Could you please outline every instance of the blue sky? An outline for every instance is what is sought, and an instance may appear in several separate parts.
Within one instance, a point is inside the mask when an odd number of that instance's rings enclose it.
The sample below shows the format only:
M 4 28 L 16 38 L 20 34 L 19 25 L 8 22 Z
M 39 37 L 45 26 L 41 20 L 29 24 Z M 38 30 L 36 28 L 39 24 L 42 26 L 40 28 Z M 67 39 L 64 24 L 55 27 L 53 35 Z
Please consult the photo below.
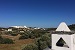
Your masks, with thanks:
M 60 22 L 65 22 L 69 25 L 70 24 L 75 24 L 75 0 L 0 0 L 0 26 L 5 27 L 16 25 L 20 25 L 25 26 L 23 25 L 34 27 L 57 27 L 58 26 Z

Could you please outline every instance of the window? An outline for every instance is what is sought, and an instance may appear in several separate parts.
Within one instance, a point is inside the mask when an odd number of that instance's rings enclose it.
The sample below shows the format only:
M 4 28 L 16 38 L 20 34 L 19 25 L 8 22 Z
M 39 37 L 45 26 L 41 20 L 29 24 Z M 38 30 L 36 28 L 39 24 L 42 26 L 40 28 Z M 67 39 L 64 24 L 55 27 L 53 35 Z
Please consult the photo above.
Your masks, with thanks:
M 56 46 L 62 47 L 66 47 L 69 48 L 69 47 L 63 39 L 62 37 L 61 37 L 56 44 Z

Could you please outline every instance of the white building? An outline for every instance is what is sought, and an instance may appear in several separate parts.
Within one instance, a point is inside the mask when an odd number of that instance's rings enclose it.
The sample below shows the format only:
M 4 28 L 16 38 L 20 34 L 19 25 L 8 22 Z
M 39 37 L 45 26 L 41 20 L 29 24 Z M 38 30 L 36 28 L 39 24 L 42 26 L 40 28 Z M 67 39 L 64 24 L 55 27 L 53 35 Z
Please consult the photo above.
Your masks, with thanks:
M 52 32 L 52 50 L 75 50 L 75 36 L 74 31 L 73 33 L 63 21 L 56 30 L 57 31 Z
M 8 29 L 8 31 L 12 31 L 12 29 Z
M 36 29 L 41 29 L 39 28 L 33 28 Z
M 24 26 L 24 28 L 29 28 L 26 26 Z
M 10 27 L 19 28 L 27 28 L 27 26 L 12 26 Z
M 44 49 L 45 50 L 75 50 L 75 36 L 74 32 L 71 31 L 68 27 L 65 22 L 62 22 L 58 27 L 56 30 L 57 31 L 52 32 L 52 49 L 48 48 Z

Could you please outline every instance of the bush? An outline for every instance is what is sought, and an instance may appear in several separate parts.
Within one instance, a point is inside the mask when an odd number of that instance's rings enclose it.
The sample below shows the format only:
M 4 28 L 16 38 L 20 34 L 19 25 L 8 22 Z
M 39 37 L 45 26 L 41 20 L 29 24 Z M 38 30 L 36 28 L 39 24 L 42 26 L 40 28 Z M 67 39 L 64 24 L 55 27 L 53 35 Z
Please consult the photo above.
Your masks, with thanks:
M 34 39 L 37 38 L 33 35 L 32 34 L 30 38 L 32 39 Z
M 4 33 L 7 35 L 14 33 L 10 31 L 9 31 Z
M 19 37 L 19 39 L 28 39 L 29 37 L 29 35 L 27 33 Z
M 46 48 L 46 47 L 50 47 L 51 45 L 51 41 L 49 40 L 51 40 L 49 36 L 46 34 L 42 35 L 39 39 L 38 37 L 35 41 L 36 46 L 37 45 L 39 50 L 42 50 Z
M 44 35 L 40 38 L 42 41 L 46 41 L 46 44 L 49 46 L 51 46 L 51 37 L 47 36 L 49 35 Z
M 22 34 L 21 33 L 22 37 L 21 35 L 19 39 L 26 39 L 31 38 L 32 39 L 36 38 L 34 34 L 30 32 L 26 32 Z
M 12 39 L 4 38 L 2 44 L 13 44 L 14 43 Z
M 50 39 L 50 37 L 46 35 L 42 35 L 40 39 L 43 41 L 51 40 Z
M 20 33 L 17 34 L 24 35 L 25 33 L 18 32 Z
M 14 43 L 12 39 L 4 38 L 3 39 L 0 35 L 0 44 L 13 44 Z
M 1 35 L 0 38 L 0 44 L 1 44 L 3 39 Z
M 46 41 L 42 41 L 39 39 L 38 38 L 35 42 L 35 43 L 38 47 L 39 50 L 42 50 L 46 48 L 47 47 L 48 47 L 46 43 Z
M 11 36 L 17 36 L 19 34 L 15 33 L 12 33 Z
M 24 45 L 22 49 L 23 50 L 38 50 L 38 46 L 35 44 L 26 44 L 28 45 Z

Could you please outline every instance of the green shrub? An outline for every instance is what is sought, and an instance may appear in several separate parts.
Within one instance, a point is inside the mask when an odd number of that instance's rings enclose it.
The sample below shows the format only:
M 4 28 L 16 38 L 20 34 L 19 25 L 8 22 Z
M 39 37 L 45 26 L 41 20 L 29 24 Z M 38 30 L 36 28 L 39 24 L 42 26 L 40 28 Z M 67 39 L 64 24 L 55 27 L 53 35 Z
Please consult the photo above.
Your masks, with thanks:
M 38 47 L 39 50 L 42 50 L 46 48 L 47 47 L 48 47 L 46 43 L 46 41 L 42 41 L 39 39 L 38 38 L 35 42 L 35 43 Z
M 10 31 L 9 31 L 4 33 L 7 35 L 14 33 Z
M 6 38 L 5 38 L 2 40 L 2 44 L 13 44 L 14 43 L 12 39 Z
M 19 34 L 15 33 L 12 33 L 11 36 L 17 36 Z
M 0 44 L 1 44 L 3 39 L 1 35 L 0 38 Z
M 40 39 L 43 41 L 51 40 L 50 39 L 50 37 L 46 35 L 42 35 Z
M 18 32 L 20 33 L 17 34 L 24 35 L 25 33 Z
M 13 44 L 14 43 L 12 39 L 6 38 L 2 38 L 0 35 L 0 44 Z
M 32 39 L 34 39 L 37 38 L 33 35 L 32 34 L 30 38 Z
M 46 34 L 42 35 L 39 39 L 38 37 L 35 41 L 36 46 L 37 45 L 39 50 L 42 50 L 46 48 L 46 47 L 50 47 L 51 45 L 51 41 L 50 37 Z
M 27 44 L 23 46 L 21 47 L 23 47 L 22 50 L 38 50 L 38 46 L 35 44 Z
M 28 39 L 29 37 L 29 35 L 27 33 L 19 37 L 19 39 Z

